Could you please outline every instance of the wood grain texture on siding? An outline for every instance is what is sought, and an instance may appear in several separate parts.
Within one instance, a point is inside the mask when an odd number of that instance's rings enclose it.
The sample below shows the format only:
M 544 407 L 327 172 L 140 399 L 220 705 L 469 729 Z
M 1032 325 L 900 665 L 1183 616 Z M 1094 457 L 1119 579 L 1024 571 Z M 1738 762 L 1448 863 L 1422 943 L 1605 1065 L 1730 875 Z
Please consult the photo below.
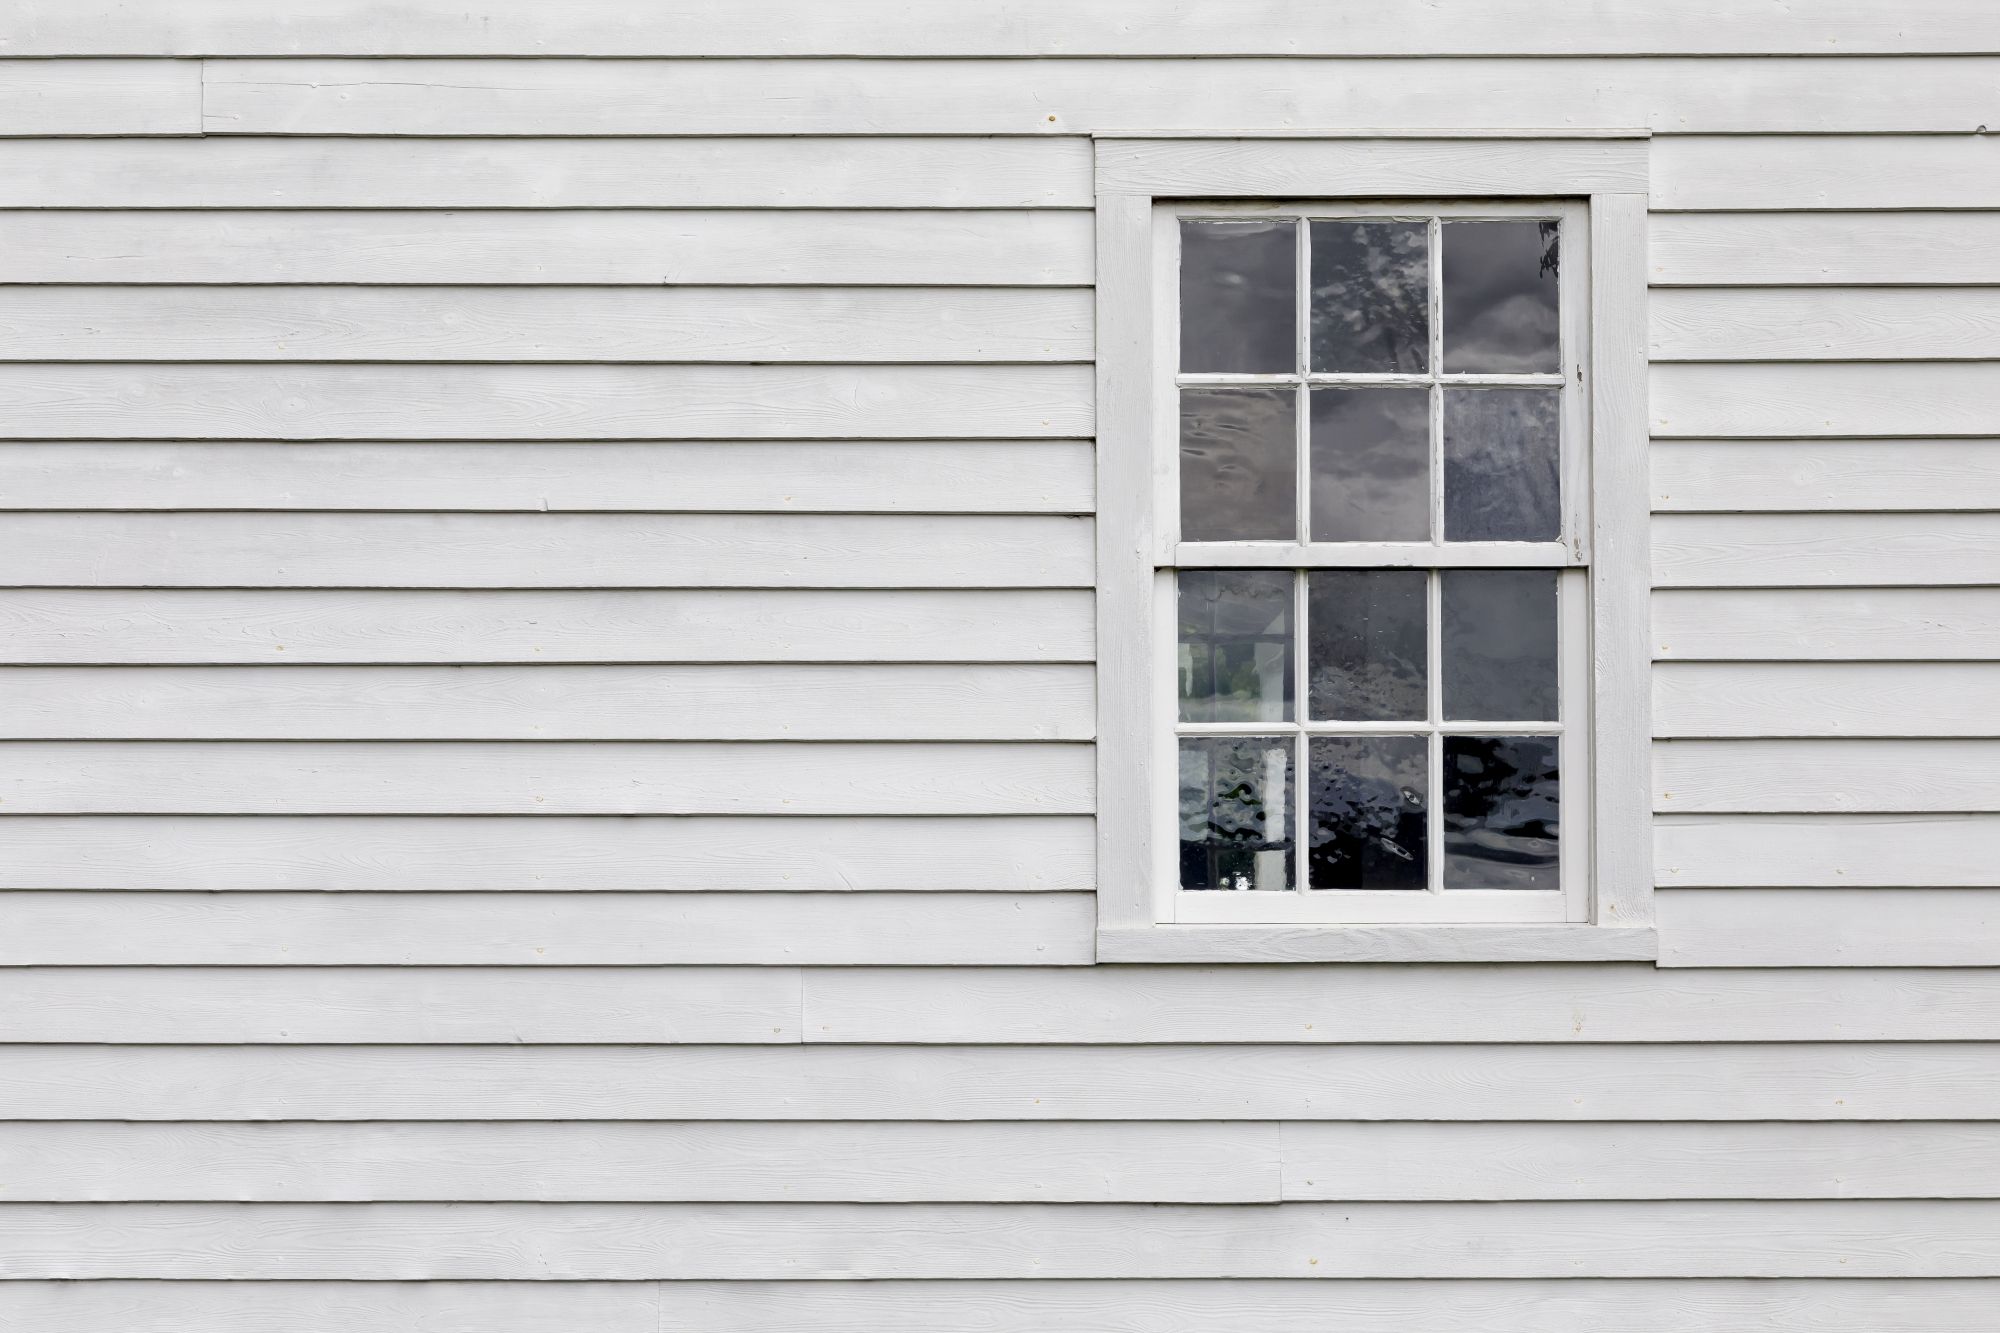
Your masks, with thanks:
M 1990 58 L 1660 59 L 1569 60 L 1555 78 L 1545 60 L 1231 59 L 1207 53 L 1193 59 L 820 61 L 814 60 L 212 60 L 204 63 L 203 129 L 210 134 L 466 135 L 1063 134 L 1142 130 L 1211 132 L 1220 127 L 1419 130 L 1593 128 L 1691 132 L 1970 131 L 1990 115 L 2000 64 Z
M 1649 452 L 1655 512 L 1768 512 L 1838 510 L 2000 510 L 2000 439 L 1807 439 L 1803 440 L 1672 440 L 1655 442 Z
M 1990 209 L 2000 206 L 2000 137 L 1969 132 L 1945 136 L 1839 135 L 1787 137 L 1762 135 L 1662 137 L 1652 148 L 1652 207 L 1672 211 Z
M 1065 1204 L 487 1204 L 13 1204 L 0 1207 L 0 1275 L 8 1278 L 477 1279 L 1070 1278 L 1135 1277 L 1990 1277 L 2000 1270 L 2000 1201 L 1820 1201 L 1413 1203 L 1300 1203 L 1253 1209 L 1195 1205 Z
M 1651 356 L 1657 362 L 1981 360 L 2000 356 L 2000 292 L 1984 288 L 1667 288 L 1652 293 L 1650 300 Z
M 2000 811 L 2000 741 L 1949 737 L 1945 739 L 1855 739 L 1679 740 L 1656 742 L 1654 749 L 1655 810 L 1700 813 L 1737 812 L 1754 813 Z
M 1815 585 L 1920 587 L 1955 584 L 1986 585 L 2000 584 L 2000 513 L 1888 513 L 1768 514 L 1661 514 L 1652 521 L 1654 587 L 1799 587 Z
M 1091 369 L 1080 365 L 951 365 L 797 366 L 727 365 L 178 365 L 0 364 L 0 406 L 10 438 L 365 439 L 628 439 L 965 437 L 970 438 L 1078 437 L 1093 432 Z
M 1090 218 L 1082 213 L 1049 211 L 754 209 L 733 210 L 254 211 L 194 209 L 70 212 L 15 211 L 0 215 L 0 280 L 15 283 L 296 283 L 545 285 L 552 284 L 795 284 L 1073 286 L 1091 281 Z
M 135 443 L 104 441 L 0 443 L 0 507 L 12 509 L 390 510 L 434 512 L 503 511 L 1089 513 L 1093 507 L 1092 447 L 1088 441 L 912 441 L 674 442 Z
M 2000 1042 L 1725 1044 L 1432 1045 L 876 1046 L 393 1046 L 13 1045 L 0 1050 L 0 1111 L 13 1120 L 248 1121 L 751 1120 L 755 1121 L 1422 1120 L 1437 1122 L 1886 1121 L 2000 1118 Z
M 1092 534 L 1089 520 L 1056 516 L 613 514 L 102 513 L 17 512 L 0 516 L 0 546 L 24 554 L 0 573 L 0 585 L 20 587 L 290 587 L 516 588 L 699 587 L 915 588 L 1080 587 L 1092 579 Z
M 1088 745 L 1028 743 L 458 742 L 62 742 L 0 742 L 0 800 L 17 813 L 672 815 L 1081 814 L 1093 808 L 1094 771 Z
M 2000 588 L 1906 586 L 1889 588 L 1830 588 L 1655 590 L 1652 601 L 1655 656 L 1664 660 L 1788 660 L 1815 661 L 2000 660 Z
M 1074 816 L 867 818 L 663 817 L 182 817 L 178 816 L 34 817 L 0 818 L 0 887 L 28 889 L 488 891 L 836 891 L 851 890 L 1084 891 L 1092 888 L 1092 822 Z
M 189 135 L 202 133 L 202 71 L 199 62 L 171 60 L 0 60 L 0 136 L 114 136 Z M 0 39 L 0 54 L 10 53 L 13 45 Z
M 1650 374 L 1652 431 L 1655 437 L 1988 436 L 2000 433 L 2000 361 L 1979 362 L 1906 362 L 1894 364 L 1838 364 L 1820 363 L 1656 365 Z
M 1088 894 L 912 893 L 523 893 L 343 893 L 12 893 L 0 898 L 0 965 L 312 965 L 853 965 L 1061 965 L 1093 962 L 1094 907 Z
M 1951 888 L 1738 889 L 1666 889 L 1657 895 L 1664 941 L 1660 965 L 1676 967 L 1989 967 L 2000 965 L 2000 890 Z
M 800 0 L 687 0 L 635 9 L 617 0 L 579 0 L 554 12 L 529 0 L 419 0 L 399 7 L 396 23 L 381 23 L 366 0 L 323 3 L 308 12 L 275 14 L 250 0 L 185 0 L 164 12 L 102 0 L 79 4 L 26 0 L 8 50 L 19 55 L 258 55 L 745 56 L 1322 55 L 1667 53 L 1792 55 L 1825 52 L 1991 52 L 2000 49 L 2000 21 L 1950 0 L 1913 0 L 1889 14 L 1870 0 L 1822 0 L 1809 6 L 1705 0 L 1664 10 L 1641 0 L 1479 0 L 1323 13 L 1265 4 L 1226 14 L 1189 6 L 1166 14 L 1144 0 L 1101 0 L 1082 6 L 1055 0 L 1024 0 L 1000 11 L 953 8 L 914 24 L 897 0 L 860 0 L 832 12 Z
M 1089 740 L 1093 734 L 1094 678 L 1088 666 L 958 665 L 758 665 L 713 666 L 349 667 L 0 667 L 0 739 L 35 739 L 892 740 Z
M 1655 823 L 1656 873 L 1661 886 L 1714 887 L 2000 887 L 2000 869 L 1990 852 L 2000 834 L 2000 816 L 1932 813 L 1887 815 L 1837 815 L 1675 816 Z
M 1088 207 L 1092 197 L 1089 141 L 991 138 L 480 139 L 214 138 L 177 140 L 0 141 L 0 207 L 25 208 L 998 208 Z
M 2000 663 L 1781 663 L 1725 664 L 1661 662 L 1651 672 L 1654 734 L 1660 737 L 2000 737 Z
M 1632 141 L 1597 137 L 1508 139 L 1503 137 L 1412 139 L 1389 137 L 1260 137 L 1248 130 L 1242 137 L 1171 141 L 1143 137 L 1103 139 L 1098 143 L 1096 180 L 1099 193 L 1202 194 L 1226 197 L 1294 197 L 1312 194 L 1333 179 L 1350 195 L 1443 193 L 1470 196 L 1534 194 L 1646 192 L 1646 153 Z
M 6 1201 L 313 1201 L 950 1202 L 1272 1202 L 1280 1198 L 1280 1125 L 1221 1122 L 1137 1123 L 583 1123 L 214 1125 L 81 1123 L 0 1126 L 0 1160 Z M 1933 1145 L 1913 1140 L 1909 1179 L 1919 1178 Z M 1957 1138 L 1965 1151 L 1981 1151 L 1979 1136 L 1962 1128 Z M 1980 1176 L 1963 1176 L 1953 1196 L 1966 1196 Z
M 0 591 L 0 659 L 12 663 L 301 663 L 780 662 L 959 661 L 1075 662 L 1093 655 L 1093 614 L 1088 590 L 837 590 L 757 589 L 472 590 L 70 589 Z
M 1841 284 L 1936 285 L 2000 283 L 2000 212 L 1775 212 L 1725 214 L 1657 214 L 1649 219 L 1650 280 L 1656 287 L 1676 285 Z

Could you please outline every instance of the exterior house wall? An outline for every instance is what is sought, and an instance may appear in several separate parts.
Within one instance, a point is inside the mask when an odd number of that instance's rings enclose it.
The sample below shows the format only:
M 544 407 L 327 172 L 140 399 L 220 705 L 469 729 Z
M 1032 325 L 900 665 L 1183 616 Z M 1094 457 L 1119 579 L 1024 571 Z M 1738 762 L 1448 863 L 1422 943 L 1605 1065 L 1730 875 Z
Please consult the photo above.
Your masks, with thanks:
M 1733 1328 L 1964 1333 L 1992 1328 L 2000 1264 L 2000 676 L 2000 138 L 2000 18 L 1988 4 L 1465 3 L 1360 7 L 1121 0 L 964 6 L 584 2 L 142 6 L 18 3 L 0 23 L 0 459 L 0 1278 L 0 1327 L 44 1330 L 506 1333 L 812 1330 L 1627 1333 Z M 1655 840 L 1660 963 L 1208 966 L 1093 964 L 1092 133 L 1100 130 L 1650 129 Z

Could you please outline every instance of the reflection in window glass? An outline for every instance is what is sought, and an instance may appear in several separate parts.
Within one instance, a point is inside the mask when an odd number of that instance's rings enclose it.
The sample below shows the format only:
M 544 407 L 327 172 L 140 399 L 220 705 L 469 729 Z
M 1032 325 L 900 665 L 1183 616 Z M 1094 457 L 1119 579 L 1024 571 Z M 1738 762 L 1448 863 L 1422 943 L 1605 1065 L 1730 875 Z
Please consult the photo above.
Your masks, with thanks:
M 1446 719 L 1557 722 L 1557 573 L 1552 570 L 1453 569 L 1441 573 L 1443 705 Z
M 1180 887 L 1185 890 L 1286 891 L 1293 885 L 1293 845 L 1289 813 L 1293 800 L 1292 742 L 1285 737 L 1183 737 L 1179 743 Z
M 1448 388 L 1443 393 L 1444 511 L 1446 541 L 1552 541 L 1561 538 L 1559 474 L 1559 417 L 1561 389 L 1551 388 Z
M 1292 631 L 1293 576 L 1289 571 L 1216 570 L 1182 572 L 1178 577 L 1180 719 L 1189 722 L 1276 722 L 1292 720 Z
M 1446 373 L 1527 373 L 1560 371 L 1558 304 L 1559 228 L 1555 221 L 1526 219 L 1499 221 L 1446 221 L 1442 224 L 1443 312 L 1443 360 Z
M 1348 721 L 1423 721 L 1427 715 L 1426 660 L 1426 573 L 1408 570 L 1314 570 L 1307 577 L 1308 668 L 1311 718 Z
M 1314 737 L 1310 743 L 1311 838 L 1307 883 L 1315 890 L 1421 890 L 1427 887 L 1426 835 L 1427 741 L 1423 736 L 1372 736 Z
M 1554 890 L 1559 888 L 1559 795 L 1557 737 L 1446 736 L 1443 740 L 1444 889 L 1448 890 Z
M 1285 540 L 1296 533 L 1295 391 L 1289 388 L 1188 388 L 1181 393 L 1181 540 Z
M 1291 373 L 1296 369 L 1296 223 L 1292 221 L 1188 221 L 1181 223 L 1180 311 L 1181 371 L 1192 373 Z
M 1351 373 L 1423 373 L 1429 366 L 1429 289 L 1428 225 L 1420 221 L 1332 221 L 1311 222 L 1311 367 L 1316 371 Z
M 1319 388 L 1311 393 L 1311 539 L 1316 541 L 1427 540 L 1430 526 L 1430 472 L 1429 391 L 1422 387 Z

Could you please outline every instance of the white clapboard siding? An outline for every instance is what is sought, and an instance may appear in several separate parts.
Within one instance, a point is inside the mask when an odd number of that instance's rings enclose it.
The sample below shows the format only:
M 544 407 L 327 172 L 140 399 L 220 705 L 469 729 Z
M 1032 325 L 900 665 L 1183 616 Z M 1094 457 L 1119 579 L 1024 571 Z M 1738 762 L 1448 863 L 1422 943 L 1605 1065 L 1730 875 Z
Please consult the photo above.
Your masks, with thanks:
M 1840 889 L 1836 890 L 1731 888 L 1703 890 L 1671 889 L 1658 894 L 1663 966 L 1702 967 L 1846 966 L 1851 967 L 1991 967 L 2000 964 L 2000 890 L 1949 888 Z
M 0 965 L 498 965 L 967 964 L 1087 964 L 1093 961 L 1094 903 L 1087 894 L 903 893 L 707 893 L 305 893 L 9 893 L 0 898 Z
M 335 137 L 322 139 L 258 138 L 0 142 L 0 208 L 993 208 L 1088 207 L 1092 198 L 1090 141 L 994 138 L 624 138 L 407 140 Z
M 2000 663 L 1755 663 L 1727 664 L 1661 662 L 1652 671 L 1653 734 L 1660 737 L 2000 736 Z
M 0 406 L 10 438 L 383 439 L 626 439 L 972 437 L 1082 437 L 1093 432 L 1091 369 L 1083 365 L 377 365 L 267 366 L 182 364 L 166 369 L 142 365 L 0 364 Z
M 1896 812 L 2000 810 L 2000 741 L 1952 738 L 1948 739 L 1805 739 L 1661 741 L 1654 744 L 1655 806 L 1659 811 L 1720 812 Z
M 1424 194 L 1432 190 L 1469 196 L 1584 192 L 1643 193 L 1647 187 L 1646 159 L 1631 140 L 1582 133 L 1568 138 L 1542 136 L 1412 139 L 1392 134 L 1303 138 L 1278 132 L 1194 143 L 1137 136 L 1099 141 L 1096 176 L 1099 192 L 1149 194 L 1160 181 L 1192 176 L 1227 183 L 1229 196 L 1288 196 L 1299 194 L 1302 181 L 1338 180 L 1349 194 Z
M 1094 678 L 1087 665 L 810 665 L 434 667 L 0 667 L 0 739 L 190 739 L 749 740 L 1089 740 L 1093 733 Z
M 671 814 L 798 815 L 1090 813 L 1094 775 L 1090 746 L 1076 744 L 583 742 L 10 742 L 0 743 L 0 801 L 17 813 L 364 814 Z
M 1989 288 L 1664 288 L 1651 294 L 1649 303 L 1651 360 L 1659 362 L 1980 360 L 2000 357 L 2000 294 Z
M 1280 1125 L 1232 1123 L 616 1123 L 379 1124 L 37 1124 L 0 1126 L 0 1197 L 7 1201 L 348 1201 L 913 1202 L 1275 1202 L 1280 1196 Z M 1951 1196 L 1969 1196 L 1980 1177 L 1961 1174 Z M 1959 1130 L 1962 1151 L 1984 1151 L 1978 1135 Z M 1914 1161 L 1907 1176 L 1917 1179 L 1927 1163 Z
M 1088 661 L 1093 654 L 1093 612 L 1089 590 L 802 590 L 786 589 L 444 590 L 64 589 L 0 591 L 0 659 L 10 663 L 317 663 L 648 662 Z
M 1723 1044 L 1434 1045 L 790 1046 L 396 1046 L 12 1045 L 0 1051 L 0 1111 L 10 1120 L 252 1121 L 273 1120 L 752 1120 L 935 1121 L 1098 1120 L 1757 1121 L 1887 1121 L 2000 1118 L 2000 1042 Z
M 129 286 L 0 286 L 0 361 L 487 362 L 718 363 L 741 362 L 1055 362 L 1088 360 L 1093 350 L 1089 291 L 1081 289 L 660 286 L 655 288 Z
M 0 1282 L 0 1323 L 64 1333 L 247 1333 L 267 1333 L 280 1327 L 295 1333 L 369 1333 L 383 1329 L 421 1329 L 425 1333 L 631 1333 L 660 1333 L 659 1284 L 647 1282 L 583 1283 L 370 1283 L 142 1282 L 87 1283 L 57 1282 Z M 1942 1324 L 1925 1326 L 1921 1333 L 1958 1333 Z
M 1675 440 L 1655 442 L 1649 453 L 1655 512 L 1758 512 L 1832 510 L 2000 510 L 2000 439 L 1902 439 L 1808 440 Z
M 1093 506 L 1093 452 L 1089 441 L 621 442 L 218 443 L 85 441 L 0 443 L 0 508 L 490 511 L 1003 512 L 1089 513 Z
M 1852 1124 L 1560 1124 L 1391 1122 L 1370 1124 L 1323 1122 L 1285 1125 L 1280 1139 L 1285 1200 L 1395 1200 L 1993 1198 L 2000 1193 L 2000 1125 L 1957 1122 L 1881 1126 Z M 116 1151 L 115 1135 L 101 1140 Z
M 1989 1040 L 2000 1035 L 2000 972 L 1914 972 L 1843 970 L 1653 972 L 1619 964 L 1403 965 L 1391 968 L 1134 967 L 1079 969 L 814 969 L 805 978 L 805 1032 L 808 1042 L 994 1042 L 1520 1042 L 1871 1040 Z M 1231 995 L 1231 1005 L 1217 1006 L 1217 994 Z
M 914 1278 L 1299 1277 L 1955 1277 L 2000 1275 L 2000 1200 L 1417 1203 L 1299 1203 L 1270 1207 L 1104 1204 L 442 1204 L 17 1204 L 0 1207 L 0 1278 L 356 1279 L 361 1280 Z
M 1650 410 L 1653 436 L 1663 438 L 1984 435 L 2000 434 L 2000 362 L 1917 362 L 1890 364 L 1660 364 L 1652 368 Z M 1996 158 L 1994 175 L 2000 178 L 2000 158 Z
M 1783 137 L 1754 135 L 1662 137 L 1652 145 L 1652 208 L 1674 211 L 1704 211 L 1993 208 L 2000 205 L 2000 138 L 1980 132 L 1933 136 L 1849 135 Z
M 2000 283 L 2000 212 L 1775 212 L 1724 214 L 1654 214 L 1648 219 L 1649 279 L 1656 287 L 1677 285 L 1844 284 L 1935 285 Z
M 1639 0 L 1453 0 L 1416 7 L 1327 12 L 1280 7 L 1229 13 L 1190 7 L 1164 20 L 1148 0 L 1098 0 L 1082 6 L 1060 0 L 1019 0 L 1001 12 L 973 7 L 945 9 L 917 24 L 899 0 L 854 0 L 834 11 L 799 0 L 686 0 L 635 9 L 619 0 L 577 0 L 555 12 L 530 0 L 485 0 L 475 7 L 439 0 L 403 4 L 391 24 L 364 0 L 337 0 L 305 12 L 273 11 L 251 0 L 183 0 L 168 11 L 131 10 L 110 0 L 26 0 L 11 50 L 20 55 L 135 55 L 861 56 L 1327 55 L 1667 53 L 1984 52 L 2000 49 L 2000 21 L 1950 0 L 1910 0 L 1888 16 L 1869 0 L 1824 0 L 1809 6 L 1745 6 L 1714 0 L 1662 9 Z
M 1662 886 L 1715 887 L 1842 887 L 1899 886 L 2000 887 L 2000 866 L 1991 853 L 2000 832 L 2000 817 L 1983 814 L 1683 816 L 1655 820 L 1655 873 Z
M 1656 658 L 1699 660 L 2000 660 L 2000 588 L 1907 586 L 1886 588 L 1796 588 L 1732 590 L 1658 590 L 1651 598 Z
M 1194 59 L 1089 61 L 541 60 L 212 60 L 204 63 L 203 129 L 209 134 L 532 135 L 936 134 L 1067 134 L 1133 130 L 1210 132 L 1228 126 L 1317 130 L 1589 127 L 1676 132 L 1963 131 L 1990 113 L 2000 64 L 1990 58 L 1676 59 L 1571 60 L 1556 79 L 1542 60 L 1228 59 L 1205 53 Z
M 1766 587 L 1898 585 L 1905 587 L 1957 584 L 1992 585 L 2000 582 L 2000 512 L 1998 513 L 1662 514 L 1652 520 L 1652 567 L 1655 587 Z
M 867 818 L 664 817 L 651 818 L 330 816 L 230 818 L 164 816 L 50 817 L 0 817 L 0 889 L 499 891 L 593 891 L 1090 890 L 1093 886 L 1093 830 L 1089 818 L 1070 816 Z
M 1092 528 L 1087 520 L 1056 516 L 608 514 L 105 513 L 17 512 L 0 516 L 0 548 L 20 555 L 0 570 L 0 586 L 521 588 L 692 587 L 1077 587 L 1091 582 Z
M 0 60 L 0 136 L 65 135 L 143 136 L 201 134 L 202 72 L 200 62 L 171 60 Z M 0 44 L 0 54 L 12 54 L 14 43 Z

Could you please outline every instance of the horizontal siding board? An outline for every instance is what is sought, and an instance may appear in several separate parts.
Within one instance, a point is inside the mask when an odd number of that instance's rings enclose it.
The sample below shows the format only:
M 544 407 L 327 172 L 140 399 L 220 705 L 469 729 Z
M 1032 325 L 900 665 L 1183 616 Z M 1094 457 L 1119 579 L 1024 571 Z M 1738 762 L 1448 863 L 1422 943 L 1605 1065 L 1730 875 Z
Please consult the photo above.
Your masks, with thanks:
M 1842 888 L 1838 890 L 1739 888 L 1709 890 L 1667 889 L 1656 895 L 1662 927 L 1662 965 L 1681 967 L 1951 967 L 2000 965 L 2000 890 L 1953 888 Z
M 1656 214 L 1649 219 L 1650 280 L 1656 287 L 1677 285 L 1840 284 L 1944 285 L 2000 283 L 2000 212 L 1773 212 L 1730 214 Z
M 167 371 L 142 364 L 0 364 L 0 404 L 11 438 L 360 439 L 628 439 L 973 437 L 977 438 L 1077 437 L 1093 431 L 1091 371 L 1084 365 L 682 366 L 409 364 L 257 366 L 185 363 Z
M 933 138 L 823 138 L 318 139 L 210 137 L 201 140 L 0 141 L 0 208 L 1000 208 L 1088 207 L 1092 197 L 1090 143 L 1083 139 Z
M 1655 807 L 1659 811 L 1796 813 L 1966 811 L 2000 811 L 2000 742 L 1976 739 L 1941 739 L 1853 739 L 1682 740 L 1657 742 L 1654 747 Z
M 1906 586 L 1887 588 L 1815 588 L 1654 591 L 1652 606 L 1655 657 L 1665 660 L 1789 660 L 1812 661 L 2000 660 L 2000 588 Z
M 1092 809 L 1094 776 L 1090 746 L 1080 744 L 592 742 L 62 742 L 10 741 L 0 747 L 0 799 L 15 813 L 631 815 L 841 815 L 1078 814 Z
M 1661 886 L 1710 887 L 2000 887 L 2000 866 L 1991 853 L 2000 832 L 2000 816 L 1943 814 L 1845 815 L 1684 816 L 1656 820 L 1654 830 L 1656 876 Z
M 20 587 L 308 587 L 503 588 L 711 587 L 912 588 L 1078 587 L 1090 584 L 1093 558 L 1090 521 L 1058 516 L 622 514 L 92 513 L 14 513 L 0 516 L 0 546 L 23 554 L 0 574 L 0 583 Z
M 1653 146 L 1651 205 L 1657 209 L 1680 211 L 1990 209 L 2000 205 L 2000 140 L 1973 132 L 1942 136 L 1838 135 L 1790 137 L 1763 135 L 1663 137 Z
M 1884 1121 L 2000 1118 L 2000 1043 L 1727 1044 L 1434 1045 L 878 1046 L 194 1046 L 16 1045 L 0 1048 L 0 1113 L 14 1120 L 806 1120 L 913 1121 L 1119 1120 L 1730 1121 Z
M 0 1275 L 7 1278 L 486 1279 L 605 1279 L 1275 1277 L 1991 1276 L 2000 1266 L 2000 1202 L 1918 1201 L 1392 1203 L 1292 1204 L 1260 1209 L 1191 1205 L 1067 1204 L 797 1204 L 777 1209 L 755 1204 L 13 1204 L 0 1207 Z
M 1838 510 L 2000 510 L 2000 440 L 1984 439 L 1807 439 L 1803 440 L 1674 440 L 1655 442 L 1649 453 L 1655 512 L 1768 512 Z
M 80 283 L 633 284 L 1088 285 L 1092 276 L 1091 224 L 1083 213 L 1052 211 L 753 209 L 734 210 L 241 211 L 197 207 L 179 210 L 0 213 L 0 280 L 12 283 Z
M 0 444 L 0 507 L 11 509 L 525 511 L 1040 513 L 1089 513 L 1093 506 L 1093 454 L 1089 441 L 1008 441 L 776 442 L 710 441 L 679 442 L 142 443 L 93 441 Z
M 188 135 L 202 133 L 202 69 L 198 62 L 171 60 L 0 60 L 0 136 L 115 136 Z M 11 52 L 13 43 L 5 43 L 0 52 Z
M 1647 186 L 1646 151 L 1634 141 L 1597 138 L 1295 138 L 1245 136 L 1196 142 L 1138 138 L 1101 140 L 1097 150 L 1097 185 L 1100 192 L 1175 195 L 1296 197 L 1324 190 L 1326 181 L 1337 180 L 1346 195 L 1442 193 L 1464 195 L 1595 193 L 1644 193 Z
M 1783 663 L 1723 664 L 1660 662 L 1652 672 L 1652 717 L 1656 737 L 1915 737 L 2000 736 L 2000 665 L 1956 663 Z
M 1773 364 L 1660 364 L 1651 370 L 1651 430 L 1655 438 L 2000 435 L 2000 362 L 1913 362 L 1892 364 L 1785 363 Z
M 1897 513 L 1873 514 L 1657 514 L 1652 521 L 1652 569 L 1655 587 L 1743 587 L 1985 585 L 2000 583 L 2000 513 Z
M 752 816 L 611 818 L 265 816 L 249 818 L 165 816 L 16 816 L 0 819 L 0 888 L 292 891 L 1085 891 L 1093 887 L 1092 825 L 1088 818 L 1071 816 L 798 818 Z
M 14 664 L 100 663 L 104 664 L 634 662 L 1089 661 L 1094 651 L 1093 614 L 1088 590 L 819 590 L 767 589 L 467 590 L 43 589 L 0 591 L 0 659 Z
M 123 286 L 0 286 L 0 361 L 789 363 L 796 362 L 896 363 L 1077 362 L 1092 355 L 1090 294 L 1083 289 L 778 287 L 767 288 L 671 286 L 655 288 Z
M 1666 288 L 1650 294 L 1650 353 L 1654 362 L 1692 362 L 1973 360 L 2000 357 L 2000 293 L 1986 287 L 1938 290 L 1922 288 Z
M 424 1333 L 573 1333 L 581 1327 L 596 1333 L 660 1333 L 659 1291 L 656 1283 L 369 1283 L 143 1282 L 81 1283 L 61 1281 L 0 1283 L 0 1321 L 61 1333 L 181 1333 L 196 1327 L 207 1333 L 266 1333 L 281 1328 L 297 1333 L 365 1333 L 388 1328 L 420 1330 Z M 1958 1333 L 1941 1325 L 1919 1333 Z
M 1546 61 L 1483 58 L 1439 60 L 1231 59 L 1204 52 L 1197 59 L 1088 61 L 536 60 L 214 60 L 205 63 L 203 128 L 209 133 L 344 135 L 1036 134 L 1114 131 L 1211 131 L 1220 126 L 1334 130 L 1582 127 L 1687 132 L 1966 131 L 1989 115 L 2000 61 L 1871 56 L 1781 61 L 1730 58 L 1573 60 L 1553 79 Z
M 431 667 L 0 667 L 0 739 L 55 739 L 874 740 L 1088 740 L 1093 733 L 1094 679 L 1089 666 L 958 665 L 827 665 Z
M 103 893 L 10 893 L 0 896 L 0 966 L 188 965 L 452 965 L 562 966 L 942 964 L 947 965 L 1089 964 L 1093 959 L 1094 905 L 1087 894 L 913 893 L 710 893 L 689 893 Z
M 900 1202 L 1272 1202 L 1280 1194 L 1279 1125 L 1231 1123 L 691 1123 L 269 1124 L 265 1125 L 99 1123 L 0 1125 L 0 1159 L 7 1201 L 303 1201 Z M 1980 1139 L 1962 1131 L 1966 1149 L 1979 1151 Z

